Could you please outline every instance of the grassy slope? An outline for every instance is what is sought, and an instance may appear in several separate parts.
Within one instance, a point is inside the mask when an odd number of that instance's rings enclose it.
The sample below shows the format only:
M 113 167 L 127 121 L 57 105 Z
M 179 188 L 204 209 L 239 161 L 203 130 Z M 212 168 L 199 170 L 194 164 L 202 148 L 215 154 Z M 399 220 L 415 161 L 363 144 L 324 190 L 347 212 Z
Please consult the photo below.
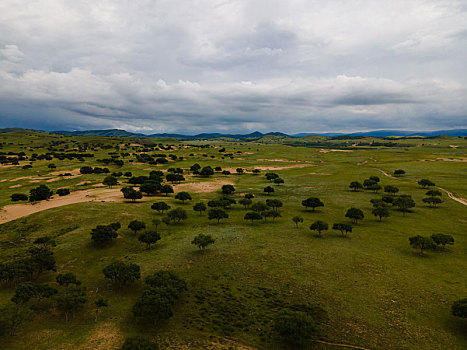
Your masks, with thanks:
M 57 235 L 59 244 L 54 250 L 60 272 L 74 271 L 89 289 L 90 301 L 87 308 L 67 325 L 60 316 L 44 312 L 22 330 L 20 336 L 7 338 L 4 344 L 8 349 L 109 348 L 117 347 L 123 334 L 140 332 L 175 346 L 183 344 L 193 347 L 218 346 L 217 339 L 269 349 L 279 347 L 271 332 L 271 319 L 282 304 L 320 304 L 328 310 L 329 320 L 324 330 L 325 339 L 379 349 L 462 349 L 467 347 L 466 322 L 451 316 L 449 310 L 451 302 L 467 295 L 466 207 L 445 197 L 441 208 L 431 209 L 420 204 L 425 192 L 415 184 L 418 179 L 425 177 L 461 197 L 467 198 L 465 163 L 440 161 L 422 162 L 416 160 L 465 156 L 465 141 L 451 139 L 415 140 L 424 147 L 367 150 L 321 153 L 315 149 L 286 147 L 281 145 L 223 144 L 230 151 L 254 152 L 235 156 L 243 159 L 221 160 L 217 149 L 183 149 L 176 154 L 187 156 L 189 160 L 166 165 L 188 167 L 194 163 L 224 167 L 285 166 L 298 163 L 257 161 L 257 159 L 284 159 L 309 162 L 310 167 L 276 170 L 286 181 L 284 186 L 277 187 L 273 197 L 283 200 L 282 219 L 252 225 L 243 221 L 244 210 L 238 205 L 229 211 L 230 218 L 218 225 L 193 212 L 190 204 L 183 205 L 190 214 L 185 224 L 160 228 L 162 239 L 153 250 L 147 251 L 126 227 L 130 220 L 139 219 L 149 222 L 159 216 L 149 209 L 151 202 L 162 199 L 146 197 L 142 203 L 84 203 L 49 210 L 0 226 L 0 241 L 3 259 L 19 254 L 37 237 L 48 234 Z M 189 287 L 171 320 L 157 327 L 135 322 L 130 309 L 144 287 L 142 281 L 122 291 L 113 291 L 103 278 L 101 271 L 115 257 L 140 264 L 143 276 L 163 268 L 171 268 L 188 281 Z M 414 197 L 418 205 L 406 218 L 396 211 L 381 223 L 372 216 L 369 200 L 379 196 L 372 193 L 347 191 L 348 182 L 362 180 L 371 175 L 379 175 L 383 185 L 392 184 Z M 345 220 L 344 213 L 351 205 L 364 209 L 366 219 L 355 227 L 351 239 L 340 239 L 336 232 L 327 232 L 322 240 L 314 237 L 308 227 L 317 218 L 331 223 Z M 428 235 L 441 232 L 453 234 L 457 243 L 446 252 L 430 252 L 421 259 L 408 245 L 408 237 L 417 234 Z M 109 248 L 97 249 L 90 244 L 90 231 L 96 224 L 122 222 L 121 238 Z M 268 183 L 263 176 L 235 175 L 237 193 L 251 192 L 265 200 L 262 190 Z M 217 240 L 215 245 L 203 254 L 199 252 L 189 243 L 195 234 L 211 233 Z M 97 295 L 108 298 L 110 305 L 97 325 L 92 322 L 92 302 Z M 320 197 L 326 205 L 315 213 L 303 211 L 299 201 L 310 196 Z M 8 188 L 9 184 L 1 183 L 0 205 L 6 205 L 10 193 L 21 192 L 38 185 L 21 180 L 22 190 Z M 101 181 L 102 174 L 49 183 L 54 189 L 87 180 Z M 1 170 L 1 179 L 25 176 L 25 171 L 14 167 Z M 399 167 L 408 171 L 404 178 L 387 178 L 379 170 L 391 172 Z M 126 163 L 122 170 L 145 175 L 148 165 L 130 165 Z M 60 170 L 74 169 L 83 163 L 53 160 Z M 47 161 L 36 163 L 30 171 L 48 174 Z M 13 294 L 9 288 L 1 288 L 0 303 L 5 303 Z M 193 202 L 216 197 L 215 193 L 195 193 Z M 294 215 L 302 215 L 306 222 L 296 229 L 290 219 Z M 107 151 L 101 151 L 91 163 L 104 157 Z M 52 281 L 54 274 L 43 276 L 43 281 Z M 203 153 L 214 155 L 216 159 L 201 157 Z M 173 206 L 178 206 L 172 196 L 168 201 Z M 459 149 L 450 149 L 449 144 L 460 145 Z M 19 139 L 8 136 L 13 144 Z M 322 172 L 330 175 L 309 175 Z M 216 175 L 213 180 L 226 177 Z

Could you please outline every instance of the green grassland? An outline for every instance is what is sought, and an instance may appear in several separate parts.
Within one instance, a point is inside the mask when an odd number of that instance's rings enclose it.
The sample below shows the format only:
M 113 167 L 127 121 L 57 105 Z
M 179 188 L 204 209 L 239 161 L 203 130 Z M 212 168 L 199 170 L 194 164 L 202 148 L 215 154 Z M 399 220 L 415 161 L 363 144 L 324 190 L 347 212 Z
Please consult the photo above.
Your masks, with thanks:
M 237 204 L 228 209 L 229 218 L 218 223 L 193 211 L 193 203 L 219 198 L 221 192 L 190 192 L 194 200 L 184 204 L 170 196 L 146 196 L 136 202 L 104 202 L 80 203 L 51 209 L 0 225 L 0 262 L 10 260 L 23 254 L 37 237 L 48 235 L 56 237 L 57 245 L 53 250 L 57 263 L 57 273 L 74 272 L 87 288 L 89 299 L 84 309 L 68 322 L 56 311 L 45 309 L 22 326 L 16 336 L 4 336 L 1 342 L 3 349 L 116 349 L 126 334 L 141 334 L 157 340 L 163 348 L 241 348 L 276 349 L 285 348 L 273 331 L 273 318 L 282 307 L 293 305 L 305 307 L 321 306 L 328 312 L 328 318 L 323 325 L 321 339 L 329 342 L 351 344 L 371 349 L 467 349 L 467 320 L 452 316 L 449 309 L 453 301 L 467 297 L 467 207 L 443 194 L 443 204 L 432 209 L 422 202 L 426 191 L 416 184 L 418 179 L 427 178 L 459 198 L 467 198 L 467 169 L 465 161 L 467 143 L 466 139 L 447 137 L 394 140 L 402 146 L 383 147 L 352 146 L 353 140 L 341 140 L 348 152 L 336 151 L 307 144 L 292 146 L 279 140 L 263 140 L 259 142 L 147 140 L 67 136 L 20 131 L 0 134 L 0 152 L 46 153 L 48 148 L 64 152 L 84 143 L 93 146 L 95 156 L 84 160 L 37 160 L 31 169 L 21 169 L 29 161 L 22 161 L 19 166 L 0 166 L 0 207 L 11 204 L 10 194 L 25 193 L 43 183 L 52 189 L 69 188 L 73 191 L 91 188 L 102 181 L 106 174 L 92 174 L 49 182 L 52 172 L 73 170 L 85 165 L 105 167 L 97 159 L 108 158 L 116 145 L 121 145 L 119 152 L 136 153 L 145 144 L 158 143 L 175 145 L 174 150 L 157 152 L 185 157 L 160 166 L 138 163 L 132 155 L 125 157 L 123 166 L 108 165 L 110 171 L 130 171 L 135 175 L 148 175 L 149 171 L 177 167 L 188 169 L 195 163 L 232 169 L 270 167 L 286 181 L 279 186 L 267 182 L 262 169 L 261 174 L 223 175 L 217 173 L 210 178 L 188 177 L 186 182 L 216 182 L 224 180 L 235 182 L 234 198 L 238 200 L 246 193 L 253 193 L 256 201 L 274 198 L 283 201 L 282 217 L 253 224 L 244 220 L 245 209 Z M 189 290 L 183 293 L 172 318 L 155 326 L 135 319 L 130 310 L 144 288 L 143 277 L 162 269 L 171 269 L 187 282 Z M 371 199 L 382 196 L 369 191 L 353 192 L 347 187 L 351 181 L 362 181 L 372 175 L 380 176 L 381 184 L 397 186 L 402 194 L 411 194 L 417 204 L 406 216 L 391 208 L 391 216 L 381 222 L 371 214 Z M 126 226 L 133 219 L 144 220 L 150 229 L 152 220 L 163 217 L 150 208 L 151 204 L 161 200 L 187 210 L 189 218 L 180 224 L 158 226 L 162 239 L 149 251 Z M 114 288 L 103 278 L 102 269 L 115 259 L 134 262 L 141 266 L 142 280 L 120 290 Z M 318 239 L 309 227 L 313 221 L 350 222 L 343 214 L 352 206 L 363 209 L 365 218 L 354 227 L 349 239 L 341 238 L 339 232 L 330 230 Z M 456 242 L 445 251 L 428 251 L 423 258 L 409 244 L 408 237 L 420 234 L 428 236 L 435 233 L 451 234 Z M 90 230 L 99 224 L 109 224 L 117 220 L 123 225 L 118 238 L 109 247 L 99 248 L 91 243 Z M 217 241 L 205 251 L 200 251 L 190 243 L 198 233 L 211 234 Z M 108 299 L 109 305 L 95 324 L 93 302 L 100 297 Z M 309 197 L 319 197 L 324 203 L 324 207 L 306 211 L 300 201 Z M 0 286 L 0 305 L 8 303 L 14 292 L 13 288 Z M 40 282 L 54 283 L 56 273 L 48 272 L 41 275 Z M 336 347 L 321 343 L 310 343 L 309 348 L 332 349 Z M 291 218 L 296 215 L 302 216 L 305 222 L 296 228 Z M 407 173 L 401 177 L 387 176 L 397 169 L 404 169 Z M 262 190 L 270 184 L 276 191 L 268 197 Z M 220 147 L 234 155 L 223 158 Z M 48 169 L 48 163 L 54 163 L 57 169 Z M 213 147 L 201 148 L 194 146 L 207 144 Z

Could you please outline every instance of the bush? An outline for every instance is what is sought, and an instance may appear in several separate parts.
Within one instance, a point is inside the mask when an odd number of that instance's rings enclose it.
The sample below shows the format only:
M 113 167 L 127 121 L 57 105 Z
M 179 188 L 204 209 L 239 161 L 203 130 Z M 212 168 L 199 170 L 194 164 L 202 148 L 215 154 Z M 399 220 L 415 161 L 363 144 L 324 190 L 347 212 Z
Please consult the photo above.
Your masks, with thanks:
M 61 196 L 65 196 L 70 194 L 70 190 L 65 188 L 61 188 L 63 189 L 58 189 L 57 192 L 58 195 Z
M 126 337 L 124 343 L 120 349 L 121 350 L 158 350 L 159 348 L 157 343 L 151 341 L 147 338 L 142 336 L 128 336 L 130 337 Z
M 310 337 L 315 337 L 320 333 L 315 319 L 304 312 L 285 309 L 278 314 L 275 320 L 274 328 L 275 330 L 283 340 L 293 346 L 303 346 Z
M 28 200 L 28 196 L 24 194 L 20 194 L 16 193 L 17 194 L 12 194 L 11 197 L 11 201 L 23 201 Z

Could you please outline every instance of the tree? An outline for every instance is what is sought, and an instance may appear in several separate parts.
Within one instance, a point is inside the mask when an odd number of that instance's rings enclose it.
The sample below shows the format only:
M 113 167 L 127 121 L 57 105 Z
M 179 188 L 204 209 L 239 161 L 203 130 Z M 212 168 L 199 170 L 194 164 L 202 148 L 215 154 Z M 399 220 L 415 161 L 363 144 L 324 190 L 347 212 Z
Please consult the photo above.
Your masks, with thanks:
M 370 176 L 369 179 L 375 181 L 376 183 L 380 182 L 380 178 L 377 176 Z
M 147 249 L 150 249 L 152 244 L 156 243 L 157 241 L 161 239 L 161 238 L 160 234 L 155 231 L 147 231 L 139 235 L 138 240 L 141 242 L 146 243 L 147 247 Z
M 136 264 L 130 263 L 127 264 L 121 261 L 115 261 L 104 268 L 102 271 L 105 277 L 105 278 L 109 279 L 112 283 L 118 285 L 119 288 L 123 287 L 126 284 L 131 283 L 135 281 L 140 279 L 140 266 Z
M 296 224 L 296 228 L 298 228 L 298 224 L 300 223 L 304 223 L 302 222 L 304 221 L 302 217 L 298 216 L 294 216 L 292 219 L 292 221 Z
M 226 170 L 222 171 L 222 174 L 225 175 L 229 175 L 232 173 L 230 171 Z
M 75 274 L 71 273 L 67 273 L 65 274 L 60 274 L 56 276 L 56 282 L 61 286 L 63 286 L 67 288 L 72 284 L 76 286 L 77 286 L 81 285 L 81 281 L 78 280 Z
M 170 210 L 167 215 L 171 221 L 175 222 L 176 220 L 178 223 L 182 220 L 184 220 L 187 218 L 187 214 L 185 210 L 182 208 L 176 208 L 171 210 Z
M 277 209 L 283 206 L 283 202 L 277 199 L 267 199 L 266 202 L 267 205 L 273 209 L 273 210 L 277 212 L 279 210 Z
M 377 182 L 371 179 L 365 179 L 363 183 L 363 186 L 367 189 L 368 189 L 372 186 L 377 184 Z
M 319 232 L 318 233 L 318 236 L 322 237 L 321 236 L 321 232 L 327 230 L 328 230 L 328 224 L 325 222 L 320 220 L 316 220 L 318 221 L 313 222 L 310 227 L 310 230 Z
M 243 205 L 246 210 L 251 204 L 252 202 L 252 200 L 247 198 L 243 198 L 239 200 L 239 204 Z
M 244 196 L 244 198 L 249 199 L 253 199 L 254 197 L 255 196 L 251 193 L 246 193 Z
M 192 199 L 191 195 L 187 192 L 181 191 L 183 192 L 179 192 L 175 195 L 175 199 L 181 200 L 182 202 L 183 204 L 185 200 L 192 200 Z
M 264 188 L 264 192 L 268 194 L 266 195 L 269 195 L 274 192 L 274 188 L 270 186 L 268 186 Z
M 352 207 L 350 208 L 349 208 L 345 215 L 345 217 L 352 219 L 352 220 L 356 225 L 358 221 L 358 220 L 362 220 L 364 217 L 363 211 L 357 208 Z
M 439 204 L 443 202 L 440 198 L 436 197 L 427 197 L 422 199 L 423 202 L 429 204 L 430 207 L 435 207 Z
M 441 197 L 442 195 L 442 193 L 438 190 L 430 190 L 426 192 L 426 195 L 432 197 Z
M 11 198 L 11 201 L 23 201 L 28 200 L 28 196 L 24 194 L 20 194 L 17 193 L 13 194 L 12 194 L 10 198 Z
M 193 207 L 194 211 L 198 211 L 200 216 L 203 214 L 201 213 L 207 210 L 207 206 L 202 202 L 198 202 L 200 203 L 196 203 Z
M 261 214 L 257 212 L 247 212 L 244 217 L 244 220 L 251 220 L 251 221 L 253 225 L 254 220 L 262 220 L 263 218 Z
M 117 231 L 112 225 L 99 225 L 92 229 L 91 232 L 91 239 L 97 244 L 105 244 L 110 242 L 118 236 Z
M 217 223 L 219 223 L 221 219 L 228 218 L 229 216 L 223 209 L 219 208 L 212 208 L 214 209 L 210 209 L 208 213 L 208 220 L 215 219 L 217 220 Z
M 46 249 L 41 249 L 36 247 L 32 247 L 29 249 L 30 257 L 26 259 L 25 264 L 30 274 L 30 277 L 36 279 L 40 276 L 43 271 L 56 271 L 56 262 L 52 252 Z
M 278 177 L 280 176 L 275 173 L 266 173 L 265 176 L 270 182 L 277 178 L 280 178 Z
M 141 191 L 136 191 L 134 188 L 130 187 L 125 187 L 121 189 L 121 191 L 123 194 L 125 199 L 129 199 L 133 201 L 140 199 L 143 197 Z
M 269 209 L 268 205 L 266 203 L 262 202 L 255 202 L 251 207 L 252 210 L 261 214 Z
M 263 214 L 264 219 L 266 220 L 266 218 L 271 217 L 272 217 L 273 220 L 278 217 L 281 217 L 281 214 L 278 212 L 274 210 L 267 210 L 269 211 L 265 211 Z
M 104 298 L 100 298 L 96 300 L 94 304 L 95 304 L 96 308 L 95 313 L 95 322 L 99 321 L 98 320 L 98 317 L 100 313 L 100 309 L 104 307 L 108 307 L 108 303 L 107 300 L 103 299 Z
M 398 169 L 394 171 L 394 175 L 397 176 L 401 176 L 405 174 L 405 171 L 401 169 Z
M 92 167 L 88 166 L 84 166 L 80 168 L 80 173 L 83 174 L 92 174 L 93 172 L 93 171 Z
M 148 338 L 141 336 L 128 336 L 127 338 L 126 336 L 124 343 L 120 349 L 121 350 L 159 350 L 158 344 L 155 342 L 150 341 Z
M 56 191 L 56 192 L 61 198 L 61 196 L 65 196 L 70 194 L 70 190 L 66 188 L 61 188 Z
M 51 248 L 56 246 L 56 242 L 55 241 L 52 237 L 48 236 L 41 236 L 43 237 L 39 237 L 32 243 L 34 244 L 38 247 L 42 249 L 46 249 L 50 250 Z
M 273 180 L 274 183 L 279 186 L 285 182 L 282 178 L 277 178 Z
M 311 207 L 313 212 L 315 209 L 317 207 L 323 207 L 324 205 L 324 204 L 319 198 L 311 197 L 307 199 L 302 201 L 302 206 L 304 206 L 306 208 Z
M 235 191 L 235 190 L 234 186 L 230 185 L 231 184 L 227 184 L 222 186 L 222 193 L 225 195 L 230 195 L 234 193 Z
M 416 249 L 420 249 L 420 256 L 423 256 L 423 251 L 427 249 L 434 248 L 435 248 L 435 244 L 431 238 L 432 237 L 425 237 L 420 235 L 416 235 L 418 236 L 409 237 L 409 241 L 411 246 Z
M 153 224 L 156 228 L 157 231 L 158 226 L 163 222 L 159 219 L 153 219 L 152 222 Z
M 53 195 L 53 191 L 52 191 L 45 185 L 41 185 L 38 187 L 30 190 L 29 201 L 32 202 L 36 201 L 47 200 Z
M 214 170 L 209 166 L 205 166 L 207 167 L 203 167 L 199 173 L 199 175 L 204 176 L 210 176 L 214 175 Z
M 410 195 L 401 195 L 394 200 L 394 205 L 395 205 L 400 209 L 398 210 L 402 211 L 404 216 L 405 216 L 405 213 L 409 211 L 409 209 L 414 207 L 415 206 L 415 202 L 414 201 Z
M 238 174 L 240 175 L 244 173 L 244 170 L 241 168 L 236 168 L 237 175 Z
M 349 188 L 350 188 L 354 191 L 356 192 L 357 191 L 361 189 L 363 189 L 363 185 L 359 182 L 358 181 L 354 181 L 350 183 Z
M 11 335 L 15 335 L 18 328 L 26 321 L 33 317 L 33 312 L 29 308 L 12 304 L 8 304 L 0 309 L 0 335 L 7 333 Z
M 285 309 L 278 313 L 274 323 L 274 329 L 284 341 L 295 347 L 302 347 L 309 338 L 313 338 L 319 336 L 319 330 L 314 318 L 304 312 Z
M 130 171 L 126 172 L 125 171 L 124 176 L 128 178 L 131 177 L 132 177 L 132 172 L 128 172 Z
M 53 163 L 49 163 L 51 164 L 48 164 L 48 168 L 51 169 L 55 169 L 56 167 L 57 166 Z
M 130 222 L 128 226 L 128 229 L 132 230 L 136 235 L 137 231 L 138 231 L 142 230 L 146 228 L 146 224 L 144 222 L 136 220 L 134 220 Z
M 176 174 L 170 173 L 166 175 L 166 180 L 172 183 L 176 183 L 174 182 L 180 183 L 180 182 L 185 180 L 185 178 L 180 174 Z
M 59 292 L 56 297 L 56 305 L 57 309 L 65 313 L 66 323 L 68 320 L 70 312 L 74 318 L 75 312 L 82 308 L 85 303 L 87 302 L 86 291 L 84 287 L 75 286 L 71 286 Z
M 388 185 L 384 187 L 384 192 L 391 194 L 393 196 L 395 196 L 396 193 L 399 192 L 399 189 L 396 187 L 389 185 Z
M 345 237 L 347 237 L 348 233 L 351 233 L 352 231 L 352 227 L 350 224 L 344 223 L 334 223 L 332 229 L 340 231 L 342 236 Z
M 454 239 L 451 235 L 445 234 L 434 234 L 430 236 L 432 237 L 431 238 L 437 246 L 441 245 L 444 251 L 446 245 L 453 245 L 454 243 Z
M 458 317 L 467 318 L 467 298 L 463 298 L 465 299 L 461 299 L 454 302 L 451 307 L 451 314 Z
M 169 193 L 174 193 L 173 188 L 171 185 L 165 184 L 167 185 L 163 185 L 160 190 L 161 193 L 165 193 L 165 194 L 167 197 Z
M 435 185 L 436 184 L 431 181 L 427 179 L 422 179 L 417 182 L 423 189 L 424 187 L 424 189 L 428 187 L 435 186 Z
M 382 189 L 382 186 L 377 183 L 376 183 L 372 185 L 367 187 L 368 190 L 371 190 L 375 192 L 375 193 Z
M 111 188 L 113 186 L 117 185 L 118 183 L 117 178 L 111 175 L 107 176 L 106 176 L 103 181 L 103 184 Z
M 153 195 L 157 193 L 161 188 L 161 184 L 155 181 L 149 181 L 144 183 L 139 187 L 140 191 L 147 194 L 148 195 Z
M 171 207 L 167 204 L 164 202 L 156 202 L 151 205 L 151 209 L 156 210 L 160 213 L 161 213 L 166 210 L 169 210 Z
M 190 171 L 194 172 L 199 170 L 200 168 L 201 170 L 201 166 L 198 164 L 196 163 L 190 167 Z
M 210 235 L 205 235 L 201 233 L 194 237 L 194 238 L 192 242 L 191 243 L 195 245 L 200 249 L 206 249 L 207 246 L 214 243 L 215 241 L 215 239 Z
M 390 216 L 388 208 L 385 206 L 383 206 L 379 205 L 381 206 L 377 206 L 372 210 L 372 214 L 375 216 L 379 217 L 379 221 L 382 221 L 382 218 L 385 217 L 385 218 Z

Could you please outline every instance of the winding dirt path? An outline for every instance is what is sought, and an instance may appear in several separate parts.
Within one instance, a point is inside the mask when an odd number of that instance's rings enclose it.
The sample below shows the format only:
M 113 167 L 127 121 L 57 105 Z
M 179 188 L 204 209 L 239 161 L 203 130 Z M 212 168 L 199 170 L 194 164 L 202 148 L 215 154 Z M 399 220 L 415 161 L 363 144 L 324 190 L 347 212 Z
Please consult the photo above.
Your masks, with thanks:
M 123 202 L 123 197 L 119 188 L 113 189 L 92 189 L 73 192 L 69 195 L 61 197 L 57 195 L 53 196 L 50 200 L 33 203 L 7 205 L 0 209 L 0 224 L 1 224 L 45 210 L 62 206 L 79 203 L 88 202 Z
M 328 345 L 334 346 L 347 348 L 352 349 L 366 350 L 370 350 L 370 349 L 359 346 L 352 345 L 346 344 L 337 343 L 329 342 L 321 340 L 314 340 L 315 342 Z
M 448 197 L 462 204 L 467 206 L 467 199 L 462 198 L 458 197 L 455 197 L 452 192 L 449 191 L 445 189 L 438 186 L 436 186 L 436 187 L 444 192 L 448 195 Z

